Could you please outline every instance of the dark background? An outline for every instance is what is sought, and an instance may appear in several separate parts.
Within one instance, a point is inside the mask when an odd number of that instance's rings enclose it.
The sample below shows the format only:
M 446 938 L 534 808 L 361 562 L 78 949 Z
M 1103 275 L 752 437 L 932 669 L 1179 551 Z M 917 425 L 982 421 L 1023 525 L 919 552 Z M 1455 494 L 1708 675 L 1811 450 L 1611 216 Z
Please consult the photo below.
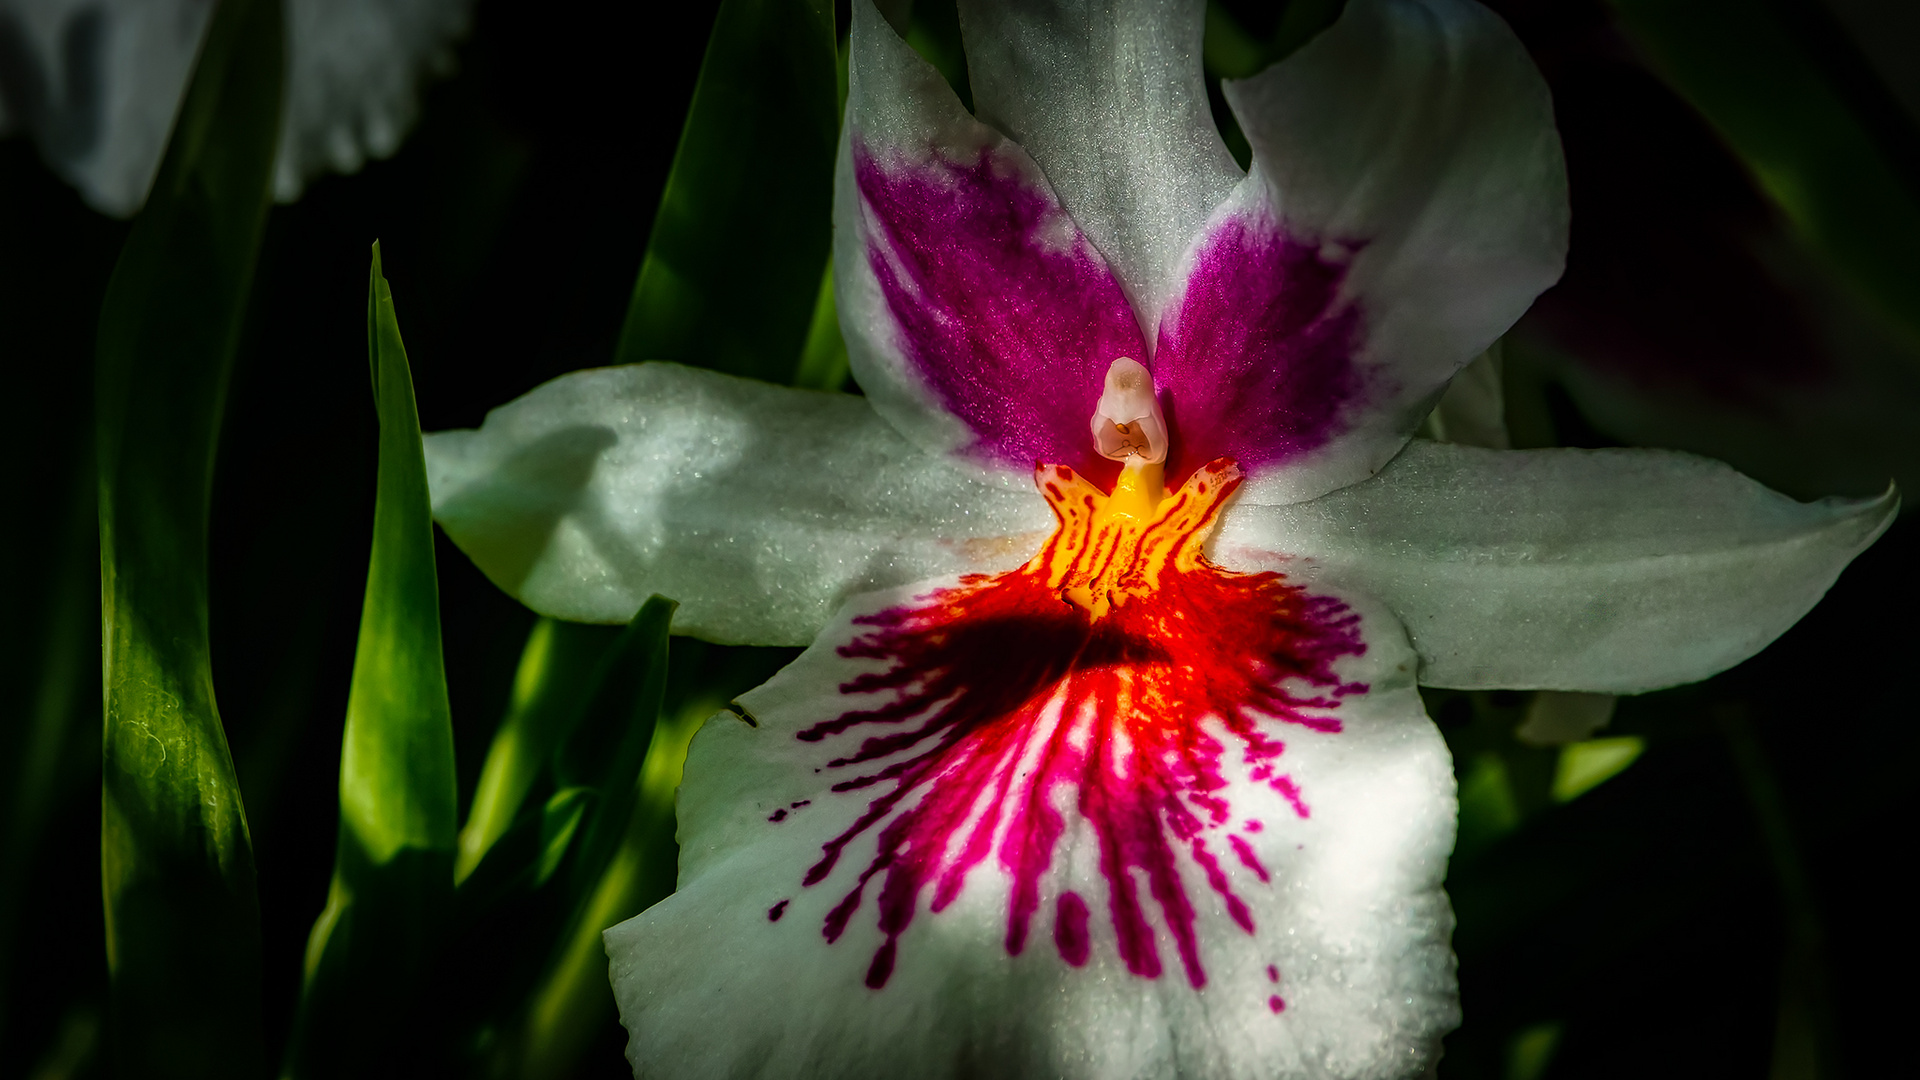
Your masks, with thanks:
M 220 703 L 248 805 L 264 920 L 270 1050 L 286 1037 L 308 931 L 325 898 L 336 830 L 338 749 L 371 529 L 375 427 L 364 362 L 367 246 L 379 238 L 408 348 L 424 430 L 476 426 L 486 411 L 556 375 L 610 359 L 717 4 L 682 5 L 668 18 L 646 5 L 483 2 L 453 77 L 427 90 L 420 124 L 394 159 L 314 183 L 299 203 L 273 209 L 226 415 L 213 519 L 213 644 Z M 1563 807 L 1525 786 L 1551 759 L 1510 739 L 1525 695 L 1434 693 L 1429 705 L 1462 759 L 1499 753 L 1515 776 L 1525 820 L 1452 866 L 1466 1023 L 1449 1041 L 1443 1077 L 1888 1076 L 1904 1071 L 1916 951 L 1905 921 L 1920 739 L 1907 678 L 1915 666 L 1915 538 L 1904 522 L 1850 568 L 1824 604 L 1760 656 L 1708 683 L 1623 701 L 1611 733 L 1645 736 L 1649 751 L 1623 774 Z M 88 457 L 92 336 L 101 293 L 127 227 L 88 211 L 18 137 L 0 143 L 0 660 L 0 800 L 0 1076 L 97 1075 L 105 977 L 99 882 L 97 614 Z M 1569 275 L 1515 334 L 1541 354 L 1647 367 L 1635 385 L 1739 386 L 1761 410 L 1807 383 L 1845 377 L 1805 325 L 1799 296 L 1755 268 L 1747 238 L 1783 227 L 1742 166 L 1698 115 L 1641 63 L 1598 3 L 1499 3 L 1553 82 L 1570 166 L 1576 227 Z M 443 541 L 439 550 L 445 642 L 464 806 L 532 618 Z M 1611 445 L 1545 360 L 1531 366 L 1516 359 L 1539 408 L 1515 428 L 1521 444 Z M 1902 161 L 1912 161 L 1911 121 L 1879 91 L 1841 35 L 1824 52 Z M 1224 8 L 1255 39 L 1273 38 L 1286 6 L 1236 2 Z M 915 25 L 927 49 L 953 48 L 951 7 L 922 3 Z M 1516 1041 L 1550 1029 L 1558 1046 L 1542 1071 L 1524 1072 Z M 584 1074 L 625 1075 L 615 1027 Z M 740 164 L 779 184 L 780 167 L 741 147 Z

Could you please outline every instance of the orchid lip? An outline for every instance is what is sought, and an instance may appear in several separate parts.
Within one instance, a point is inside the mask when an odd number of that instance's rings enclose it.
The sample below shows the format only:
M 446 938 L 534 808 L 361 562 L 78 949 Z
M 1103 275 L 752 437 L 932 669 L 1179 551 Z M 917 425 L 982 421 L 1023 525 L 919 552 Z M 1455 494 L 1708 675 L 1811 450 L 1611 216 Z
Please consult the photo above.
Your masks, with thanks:
M 827 838 L 799 884 L 807 889 L 835 879 L 838 898 L 821 916 L 820 933 L 829 945 L 843 940 L 873 885 L 879 937 L 864 983 L 879 991 L 891 982 L 905 933 L 921 911 L 936 917 L 956 902 L 972 876 L 994 865 L 1010 879 L 1003 950 L 1018 957 L 1051 906 L 1054 943 L 1065 966 L 1079 969 L 1107 950 L 1133 976 L 1155 980 L 1170 968 L 1160 950 L 1170 944 L 1186 981 L 1197 991 L 1210 983 L 1201 955 L 1201 924 L 1224 920 L 1248 938 L 1259 934 L 1247 896 L 1273 886 L 1274 874 L 1250 840 L 1264 825 L 1236 808 L 1279 801 L 1302 823 L 1313 816 L 1302 787 L 1283 766 L 1286 727 L 1303 736 L 1339 736 L 1343 701 L 1370 689 L 1336 672 L 1336 662 L 1368 652 L 1358 616 L 1337 600 L 1310 594 L 1278 573 L 1236 574 L 1211 565 L 1201 549 L 1242 474 L 1227 458 L 1208 463 L 1172 494 L 1160 491 L 1161 466 L 1133 457 L 1109 495 L 1065 465 L 1040 465 L 1034 480 L 1058 518 L 1055 532 L 1023 568 L 975 578 L 854 619 L 864 631 L 836 650 L 842 658 L 883 663 L 839 685 L 842 696 L 883 695 L 823 716 L 793 734 L 798 742 L 831 746 L 815 769 L 837 773 L 829 792 L 868 804 L 844 830 Z M 1067 829 L 1065 799 L 1103 852 L 1098 878 L 1064 885 Z M 835 877 L 843 858 L 864 838 L 874 846 L 865 868 Z M 1144 367 L 1116 361 L 1122 392 L 1146 386 Z M 1098 943 L 1090 931 L 1090 904 L 1107 909 Z M 1270 1000 L 1272 977 L 1257 988 L 1263 1009 L 1278 1015 Z M 1242 767 L 1247 785 L 1231 786 L 1227 772 Z

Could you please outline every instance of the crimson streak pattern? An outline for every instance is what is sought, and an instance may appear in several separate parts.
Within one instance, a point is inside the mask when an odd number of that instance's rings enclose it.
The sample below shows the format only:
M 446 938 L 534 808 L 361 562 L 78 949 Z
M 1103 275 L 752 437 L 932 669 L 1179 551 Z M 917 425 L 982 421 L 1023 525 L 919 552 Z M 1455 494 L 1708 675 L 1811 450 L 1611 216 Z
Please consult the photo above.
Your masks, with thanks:
M 1051 541 L 1026 567 L 996 576 L 973 575 L 958 585 L 859 620 L 867 628 L 841 655 L 882 661 L 885 669 L 844 683 L 842 693 L 881 693 L 891 700 L 804 728 L 797 737 L 841 750 L 826 765 L 846 775 L 832 789 L 867 795 L 868 807 L 848 829 L 828 842 L 803 883 L 825 882 L 855 839 L 873 832 L 878 851 L 822 925 L 828 941 L 840 939 L 877 876 L 878 926 L 884 937 L 865 979 L 878 990 L 891 976 L 899 942 L 929 890 L 936 915 L 959 897 L 971 873 L 992 857 L 1013 883 L 1003 944 L 1010 955 L 1024 951 L 1044 901 L 1051 900 L 1054 943 L 1065 963 L 1080 967 L 1092 956 L 1092 913 L 1103 903 L 1123 963 L 1137 977 L 1158 978 L 1164 965 L 1150 906 L 1156 907 L 1189 983 L 1206 985 L 1196 930 L 1199 904 L 1217 904 L 1248 935 L 1257 927 L 1220 861 L 1234 858 L 1263 883 L 1271 879 L 1249 839 L 1263 824 L 1236 813 L 1226 769 L 1236 754 L 1252 781 L 1279 793 L 1300 817 L 1310 816 L 1309 798 L 1280 767 L 1286 726 L 1337 734 L 1339 702 L 1368 688 L 1334 673 L 1339 659 L 1364 653 L 1359 617 L 1338 600 L 1309 593 L 1276 573 L 1240 574 L 1216 568 L 1199 554 L 1220 504 L 1239 482 L 1230 462 L 1198 474 L 1146 531 L 1178 525 L 1177 556 L 1163 562 L 1147 590 L 1121 597 L 1101 616 L 1063 598 L 1063 567 L 1113 550 L 1087 522 L 1098 518 L 1100 492 L 1061 466 L 1042 466 L 1041 485 L 1061 522 Z M 1106 896 L 1085 898 L 1052 877 L 1063 837 L 1080 822 L 1096 845 Z M 1197 878 L 1208 885 L 1196 901 L 1186 883 Z

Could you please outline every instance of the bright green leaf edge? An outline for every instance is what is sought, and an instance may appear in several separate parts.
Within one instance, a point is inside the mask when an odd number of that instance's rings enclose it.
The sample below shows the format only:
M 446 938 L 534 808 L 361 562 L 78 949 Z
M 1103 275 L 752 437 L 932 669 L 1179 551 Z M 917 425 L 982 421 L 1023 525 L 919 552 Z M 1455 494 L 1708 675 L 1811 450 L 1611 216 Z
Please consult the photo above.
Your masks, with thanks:
M 405 349 L 376 242 L 369 277 L 368 322 L 369 359 L 379 422 L 379 462 L 371 557 L 342 743 L 338 848 L 328 901 L 310 936 L 301 1001 L 283 1075 L 290 1077 L 356 1076 L 387 1067 L 409 1006 L 448 927 L 452 909 L 457 807 L 452 726 L 443 659 L 430 504 L 417 410 Z

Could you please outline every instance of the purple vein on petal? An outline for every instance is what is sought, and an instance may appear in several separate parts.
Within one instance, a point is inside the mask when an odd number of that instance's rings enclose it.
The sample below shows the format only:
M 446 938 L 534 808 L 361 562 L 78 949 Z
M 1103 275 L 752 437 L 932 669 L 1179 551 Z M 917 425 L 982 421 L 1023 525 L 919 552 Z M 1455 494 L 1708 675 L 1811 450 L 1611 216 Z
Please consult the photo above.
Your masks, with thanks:
M 1121 356 L 1147 360 L 1145 339 L 1115 276 L 1047 189 L 1016 161 L 989 148 L 973 163 L 956 163 L 933 152 L 927 160 L 883 162 L 856 140 L 853 157 L 855 177 L 866 210 L 869 261 L 895 320 L 906 359 L 943 404 L 978 437 L 970 454 L 1024 468 L 1039 462 L 1067 464 L 1098 483 L 1109 482 L 1117 467 L 1094 453 L 1086 429 L 1110 362 Z

